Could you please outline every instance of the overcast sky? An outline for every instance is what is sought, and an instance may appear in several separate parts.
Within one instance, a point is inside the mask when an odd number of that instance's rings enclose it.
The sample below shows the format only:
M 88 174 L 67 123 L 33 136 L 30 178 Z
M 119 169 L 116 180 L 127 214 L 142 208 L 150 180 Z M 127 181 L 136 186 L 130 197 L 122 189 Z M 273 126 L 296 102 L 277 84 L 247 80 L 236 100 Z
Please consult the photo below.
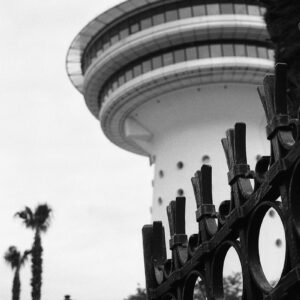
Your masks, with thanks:
M 65 294 L 71 294 L 74 300 L 122 299 L 134 292 L 138 282 L 144 285 L 141 227 L 150 220 L 152 170 L 147 159 L 127 152 L 110 143 L 101 132 L 99 123 L 89 112 L 82 97 L 69 82 L 65 69 L 65 57 L 71 41 L 83 26 L 99 13 L 122 1 L 116 0 L 59 0 L 0 1 L 0 23 L 1 45 L 0 74 L 1 78 L 0 95 L 0 251 L 1 257 L 10 245 L 16 245 L 21 251 L 31 247 L 34 233 L 22 226 L 20 219 L 13 218 L 14 213 L 26 205 L 33 208 L 39 203 L 47 203 L 53 208 L 54 216 L 50 229 L 43 237 L 44 253 L 44 281 L 42 289 L 43 300 L 61 300 Z M 7 300 L 11 298 L 12 271 L 0 258 L 0 300 Z M 30 263 L 21 271 L 22 289 L 21 300 L 30 300 Z

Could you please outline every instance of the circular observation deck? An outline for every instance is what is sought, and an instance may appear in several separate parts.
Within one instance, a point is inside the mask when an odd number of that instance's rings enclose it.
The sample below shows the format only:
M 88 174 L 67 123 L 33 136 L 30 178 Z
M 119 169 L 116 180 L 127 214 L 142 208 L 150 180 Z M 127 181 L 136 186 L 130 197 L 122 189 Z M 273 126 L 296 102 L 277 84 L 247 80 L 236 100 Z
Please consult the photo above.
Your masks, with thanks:
M 200 87 L 204 85 L 233 83 L 258 85 L 266 73 L 273 69 L 273 51 L 268 39 L 268 35 L 263 18 L 264 7 L 258 5 L 254 0 L 219 1 L 151 0 L 129 0 L 103 13 L 88 24 L 77 36 L 72 43 L 67 56 L 67 69 L 70 79 L 78 90 L 84 95 L 87 106 L 95 117 L 100 119 L 103 131 L 112 142 L 127 150 L 144 155 L 151 154 L 151 147 L 140 145 L 152 138 L 153 134 L 151 128 L 147 128 L 140 122 L 136 122 L 134 116 L 136 110 L 158 96 L 193 86 Z M 137 144 L 136 139 L 141 140 Z

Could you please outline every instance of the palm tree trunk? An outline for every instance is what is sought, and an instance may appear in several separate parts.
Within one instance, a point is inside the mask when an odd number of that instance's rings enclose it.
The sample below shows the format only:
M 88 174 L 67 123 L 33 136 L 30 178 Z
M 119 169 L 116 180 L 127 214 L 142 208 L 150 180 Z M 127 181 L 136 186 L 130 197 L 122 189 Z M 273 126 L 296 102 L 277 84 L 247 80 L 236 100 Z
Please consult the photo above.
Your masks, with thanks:
M 43 249 L 41 244 L 41 240 L 40 231 L 37 229 L 35 233 L 34 242 L 32 250 L 32 278 L 31 282 L 32 290 L 31 295 L 32 293 L 32 300 L 40 300 L 41 298 L 42 275 L 42 255 Z
M 288 64 L 288 85 L 290 97 L 289 102 L 289 113 L 295 116 L 300 105 L 300 28 L 299 24 L 300 6 L 300 0 L 260 0 L 266 5 L 267 11 L 265 17 L 268 30 L 275 49 L 275 62 L 284 63 Z
M 18 268 L 17 267 L 14 275 L 12 290 L 12 300 L 19 300 L 20 298 L 20 294 L 21 286 L 19 274 L 20 269 Z

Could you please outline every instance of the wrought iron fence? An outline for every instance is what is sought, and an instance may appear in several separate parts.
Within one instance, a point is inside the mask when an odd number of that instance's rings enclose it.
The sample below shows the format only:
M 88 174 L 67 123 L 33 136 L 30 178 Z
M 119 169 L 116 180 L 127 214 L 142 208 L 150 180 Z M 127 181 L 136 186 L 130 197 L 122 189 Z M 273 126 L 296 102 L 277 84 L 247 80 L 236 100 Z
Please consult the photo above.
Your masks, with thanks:
M 255 170 L 251 170 L 247 163 L 246 148 L 246 125 L 242 123 L 235 124 L 234 128 L 227 130 L 226 136 L 222 141 L 228 167 L 228 182 L 231 188 L 231 199 L 222 202 L 216 212 L 212 199 L 212 168 L 204 164 L 200 171 L 196 172 L 192 180 L 197 207 L 196 217 L 199 227 L 198 233 L 188 237 L 185 232 L 185 197 L 178 197 L 168 205 L 167 210 L 171 237 L 169 246 L 173 257 L 167 260 L 164 229 L 161 222 L 155 222 L 151 225 L 145 225 L 142 230 L 147 294 L 149 300 L 181 300 L 194 299 L 194 286 L 199 277 L 206 288 L 204 299 L 225 299 L 223 284 L 223 271 L 225 256 L 230 248 L 234 248 L 240 260 L 243 280 L 242 300 L 277 299 L 300 300 L 300 139 L 299 115 L 287 91 L 286 64 L 276 64 L 275 75 L 267 75 L 258 90 L 265 111 L 267 122 L 266 132 L 271 147 L 270 156 L 263 156 L 257 161 Z M 260 261 L 258 240 L 261 225 L 267 211 L 272 208 L 279 215 L 285 231 L 286 253 L 283 270 L 279 282 L 274 286 L 267 280 Z

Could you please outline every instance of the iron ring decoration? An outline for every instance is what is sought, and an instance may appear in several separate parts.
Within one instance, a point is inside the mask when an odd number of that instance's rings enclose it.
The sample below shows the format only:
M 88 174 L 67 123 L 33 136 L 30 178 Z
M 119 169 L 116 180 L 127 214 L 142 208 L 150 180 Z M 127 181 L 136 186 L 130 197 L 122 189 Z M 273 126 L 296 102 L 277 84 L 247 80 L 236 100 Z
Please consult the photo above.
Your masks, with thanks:
M 223 300 L 224 298 L 223 279 L 223 272 L 224 262 L 229 249 L 232 247 L 236 252 L 238 256 L 241 265 L 242 271 L 242 277 L 245 269 L 244 265 L 244 261 L 240 245 L 238 241 L 227 240 L 222 243 L 217 249 L 214 255 L 213 261 L 212 264 L 212 276 L 213 282 L 212 280 L 215 299 L 216 300 Z M 242 293 L 244 296 L 244 286 L 243 284 L 243 289 Z
M 203 276 L 199 271 L 195 270 L 193 271 L 192 271 L 186 279 L 184 283 L 183 294 L 182 299 L 185 300 L 193 300 L 193 297 L 194 289 L 197 279 L 200 278 L 203 283 L 204 281 L 204 283 L 206 287 L 205 281 Z
M 272 202 L 268 201 L 260 204 L 253 212 L 251 216 L 249 221 L 249 225 L 247 233 L 247 244 L 249 264 L 250 273 L 256 285 L 263 291 L 267 293 L 271 291 L 273 288 L 268 281 L 263 271 L 260 261 L 258 245 L 260 229 L 264 218 L 268 210 L 272 208 L 277 212 L 285 229 L 285 224 L 283 214 L 280 207 L 280 201 Z M 283 269 L 280 278 L 285 272 L 287 261 L 287 255 L 285 255 L 285 260 Z

